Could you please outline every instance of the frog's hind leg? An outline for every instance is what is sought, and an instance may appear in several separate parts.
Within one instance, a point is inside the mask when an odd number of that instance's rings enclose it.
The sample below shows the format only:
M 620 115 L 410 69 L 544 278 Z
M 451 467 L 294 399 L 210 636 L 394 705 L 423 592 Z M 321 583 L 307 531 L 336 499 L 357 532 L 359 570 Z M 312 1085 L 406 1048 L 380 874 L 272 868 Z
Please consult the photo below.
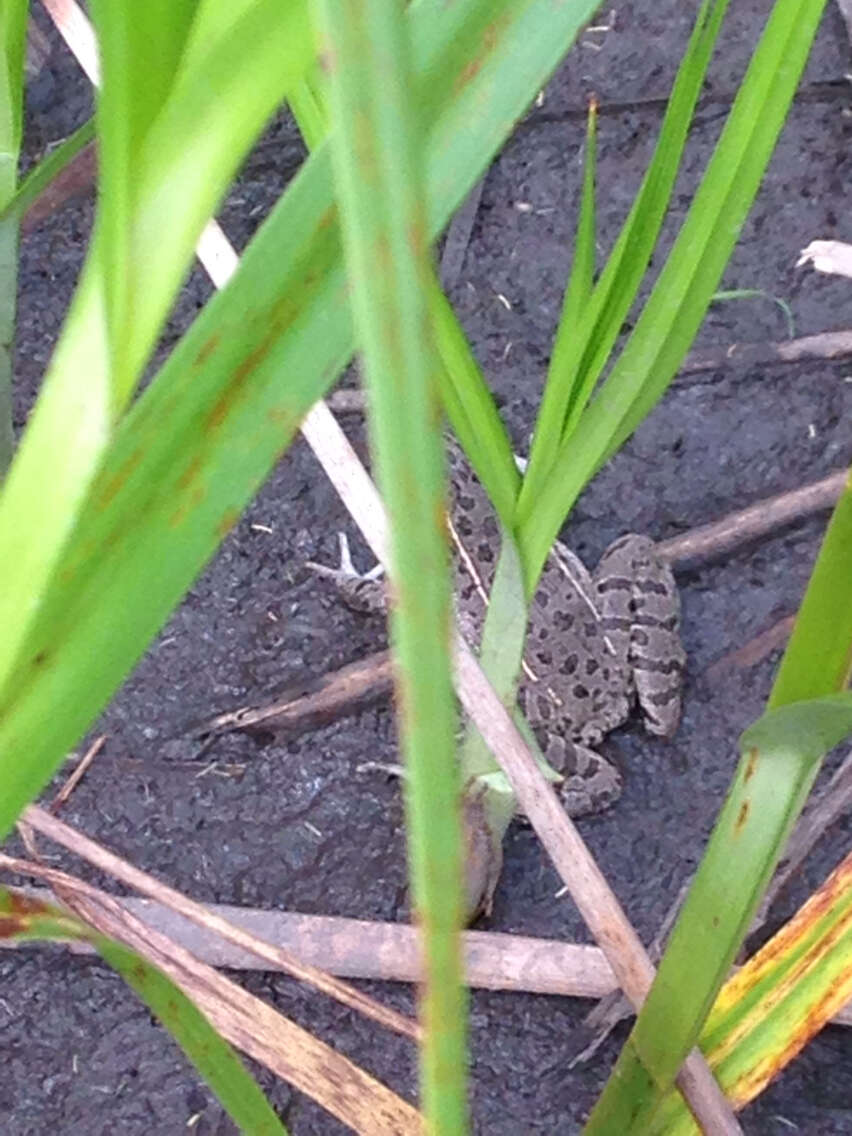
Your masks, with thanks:
M 595 576 L 602 616 L 602 628 L 608 636 L 620 639 L 626 635 L 629 639 L 628 658 L 647 730 L 655 735 L 668 736 L 674 733 L 680 718 L 682 676 L 685 664 L 685 655 L 680 638 L 680 602 L 677 587 L 670 567 L 657 556 L 654 543 L 647 537 L 628 534 L 612 544 L 602 558 Z
M 602 812 L 611 807 L 621 795 L 623 786 L 621 774 L 612 764 L 595 751 L 585 746 L 551 734 L 546 743 L 545 758 L 552 767 L 561 770 L 564 779 L 557 789 L 568 815 L 575 818 Z

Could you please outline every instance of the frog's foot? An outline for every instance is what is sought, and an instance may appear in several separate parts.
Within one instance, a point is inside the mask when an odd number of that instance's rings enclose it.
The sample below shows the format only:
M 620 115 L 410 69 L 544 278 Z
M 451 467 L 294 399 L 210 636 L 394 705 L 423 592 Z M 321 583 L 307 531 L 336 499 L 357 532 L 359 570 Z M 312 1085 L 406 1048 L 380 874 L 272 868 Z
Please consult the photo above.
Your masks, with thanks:
M 358 573 L 353 563 L 347 538 L 345 532 L 339 532 L 340 567 L 334 568 L 311 561 L 306 561 L 306 566 L 321 575 L 333 581 L 345 603 L 354 610 L 369 613 L 383 613 L 387 610 L 386 593 L 386 585 L 382 578 L 384 570 L 380 563 L 365 574 Z
M 616 802 L 621 795 L 623 784 L 621 774 L 614 766 L 594 750 L 564 738 L 550 735 L 546 748 L 546 757 L 549 764 L 561 771 L 564 779 L 557 789 L 569 816 L 578 817 L 603 812 Z

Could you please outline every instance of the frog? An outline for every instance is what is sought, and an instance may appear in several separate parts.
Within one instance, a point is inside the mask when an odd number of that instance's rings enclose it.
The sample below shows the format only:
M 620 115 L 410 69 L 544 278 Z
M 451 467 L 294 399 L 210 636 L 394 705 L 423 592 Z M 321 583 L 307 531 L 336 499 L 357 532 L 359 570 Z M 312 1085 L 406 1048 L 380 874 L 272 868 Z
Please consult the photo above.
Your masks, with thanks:
M 574 818 L 600 813 L 611 807 L 622 794 L 622 773 L 596 749 L 607 735 L 628 721 L 637 703 L 649 734 L 671 738 L 679 723 L 685 655 L 680 636 L 680 598 L 670 565 L 657 555 L 654 542 L 646 536 L 628 532 L 609 545 L 593 572 L 561 540 L 556 542 L 546 562 L 530 603 L 522 673 L 518 687 L 518 704 L 534 734 L 546 763 L 562 778 L 557 788 L 567 813 Z M 454 565 L 457 620 L 468 642 L 479 642 L 502 539 L 501 526 L 487 496 L 460 447 L 451 441 L 447 447 L 449 474 L 448 527 L 455 550 Z M 335 570 L 312 562 L 311 567 L 333 579 L 344 601 L 355 610 L 374 612 L 387 610 L 387 590 L 378 567 L 363 575 L 355 571 L 345 537 L 341 534 L 341 565 Z

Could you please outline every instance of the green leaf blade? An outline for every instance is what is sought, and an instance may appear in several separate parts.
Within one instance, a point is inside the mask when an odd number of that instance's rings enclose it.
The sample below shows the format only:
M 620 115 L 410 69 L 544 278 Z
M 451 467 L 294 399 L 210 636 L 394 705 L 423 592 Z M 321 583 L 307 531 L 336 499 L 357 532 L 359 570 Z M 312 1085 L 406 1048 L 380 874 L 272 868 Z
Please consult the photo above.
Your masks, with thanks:
M 22 481 L 16 494 L 0 496 L 0 537 L 5 582 L 0 594 L 4 634 L 0 639 L 0 831 L 7 833 L 25 803 L 33 799 L 121 682 L 293 438 L 299 423 L 315 400 L 325 394 L 353 351 L 353 340 L 333 205 L 328 148 L 322 146 L 307 162 L 249 246 L 229 287 L 211 300 L 153 382 L 112 432 L 105 411 L 107 393 L 93 409 L 90 388 L 83 402 L 50 396 L 51 444 L 64 453 L 69 473 L 60 483 L 69 497 L 56 502 L 53 472 L 34 451 L 29 469 L 19 456 L 10 475 Z M 511 0 L 501 0 L 474 11 L 475 35 L 497 55 L 497 69 L 486 68 L 487 89 L 497 88 L 499 106 L 483 130 L 453 111 L 434 128 L 428 151 L 433 238 L 569 44 L 594 4 L 564 5 L 554 11 L 549 0 L 536 0 L 519 13 Z M 451 85 L 440 63 L 458 28 L 462 9 L 417 5 L 409 11 L 414 44 L 428 42 L 432 82 L 443 90 Z M 519 30 L 528 31 L 531 11 L 542 25 L 536 37 L 518 38 Z M 97 453 L 81 453 L 80 439 L 91 431 Z M 38 549 L 39 558 L 25 565 L 19 559 L 25 548 Z M 524 46 L 525 66 L 516 67 L 519 42 Z M 30 507 L 33 492 L 41 503 L 37 516 Z M 62 528 L 63 542 L 58 550 L 56 525 Z M 73 424 L 87 415 L 85 430 Z M 498 34 L 485 35 L 495 20 Z M 124 613 L 118 625 L 110 612 Z M 76 444 L 69 446 L 68 423 Z
M 456 717 L 450 663 L 451 589 L 445 518 L 446 498 L 437 376 L 439 364 L 429 309 L 434 272 L 429 255 L 421 163 L 426 141 L 415 105 L 408 30 L 401 8 L 381 0 L 354 5 L 345 0 L 324 0 L 318 5 L 330 60 L 329 92 L 334 127 L 331 138 L 354 319 L 362 343 L 366 372 L 371 443 L 390 523 L 390 562 L 395 601 L 391 613 L 391 636 L 396 657 L 400 731 L 407 772 L 406 791 L 408 846 L 413 899 L 423 942 L 424 980 L 420 1001 L 425 1032 L 421 1048 L 421 1090 L 426 1128 L 446 1134 L 467 1132 L 466 1069 L 466 1019 L 459 934 L 462 926 L 461 813 L 454 741 Z
M 13 671 L 30 619 L 34 619 L 114 430 L 187 267 L 195 241 L 234 168 L 277 100 L 298 80 L 313 52 L 304 3 L 288 5 L 282 18 L 277 1 L 259 0 L 231 35 L 168 103 L 148 130 L 140 154 L 127 154 L 127 137 L 114 144 L 129 167 L 104 183 L 95 236 L 70 313 L 13 466 L 0 494 L 0 553 L 4 566 L 4 586 L 0 593 L 0 620 L 5 630 L 0 649 L 0 688 Z M 253 48 L 262 43 L 264 70 L 253 73 Z M 139 179 L 134 185 L 136 208 L 126 199 L 131 173 Z M 169 241 L 162 240 L 163 215 L 173 218 Z M 209 99 L 216 82 L 220 84 L 222 100 Z M 187 198 L 187 182 L 197 191 Z M 219 129 L 210 128 L 213 115 Z
M 224 1040 L 194 1003 L 161 971 L 129 948 L 96 932 L 82 921 L 60 908 L 11 889 L 0 887 L 0 938 L 18 941 L 79 941 L 91 944 L 111 967 L 121 976 L 165 1027 L 214 1092 L 225 1110 L 242 1131 L 260 1136 L 286 1136 L 286 1131 L 256 1082 L 228 1042 Z
M 564 373 L 559 386 L 570 393 L 563 409 L 567 416 L 559 425 L 561 442 L 570 440 L 611 352 L 643 279 L 670 200 L 693 113 L 729 0 L 703 0 L 686 52 L 678 70 L 653 157 L 638 194 L 600 278 L 586 304 L 583 321 L 568 352 L 568 342 L 559 360 Z M 537 509 L 555 460 L 552 441 L 546 443 L 543 434 L 538 450 L 534 445 L 519 502 L 518 521 L 523 526 Z M 526 540 L 520 540 L 526 556 Z
M 589 1132 L 607 1131 L 606 1125 L 630 1121 L 638 1132 L 652 1122 L 683 1061 L 696 1042 L 819 769 L 822 755 L 852 730 L 852 693 L 845 691 L 852 640 L 852 590 L 849 586 L 848 567 L 852 553 L 852 511 L 848 491 L 835 508 L 765 715 L 745 732 L 741 740 L 742 756 L 728 794 L 658 970 L 658 974 L 612 1076 L 589 1122 Z M 639 1074 L 640 1066 L 654 1083 L 640 1098 L 631 1098 L 621 1087 Z
M 755 195 L 782 126 L 824 7 L 824 0 L 778 0 L 755 52 L 722 134 L 671 253 L 618 361 L 564 444 L 551 474 L 536 495 L 526 477 L 519 504 L 519 539 L 530 580 L 535 578 L 566 516 L 585 484 L 625 441 L 662 396 L 687 351 L 704 316 Z
M 584 177 L 571 272 L 565 293 L 530 453 L 530 465 L 546 469 L 552 466 L 562 440 L 568 409 L 571 405 L 579 375 L 578 345 L 584 342 L 583 314 L 587 307 L 593 288 L 596 252 L 595 191 L 597 140 L 597 102 L 591 100 L 588 114 L 584 166 Z

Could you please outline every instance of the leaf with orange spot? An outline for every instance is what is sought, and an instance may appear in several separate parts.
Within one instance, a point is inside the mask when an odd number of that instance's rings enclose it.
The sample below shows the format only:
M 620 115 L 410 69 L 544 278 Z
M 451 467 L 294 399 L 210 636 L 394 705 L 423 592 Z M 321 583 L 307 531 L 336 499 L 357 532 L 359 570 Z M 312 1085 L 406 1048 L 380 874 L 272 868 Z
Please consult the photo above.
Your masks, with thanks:
M 852 996 L 852 853 L 834 871 L 791 920 L 722 987 L 703 1030 L 700 1046 L 728 1098 L 738 1110 L 751 1101 L 791 1062 Z M 678 1096 L 668 1096 L 651 1132 L 660 1136 L 683 1136 L 699 1131 Z

